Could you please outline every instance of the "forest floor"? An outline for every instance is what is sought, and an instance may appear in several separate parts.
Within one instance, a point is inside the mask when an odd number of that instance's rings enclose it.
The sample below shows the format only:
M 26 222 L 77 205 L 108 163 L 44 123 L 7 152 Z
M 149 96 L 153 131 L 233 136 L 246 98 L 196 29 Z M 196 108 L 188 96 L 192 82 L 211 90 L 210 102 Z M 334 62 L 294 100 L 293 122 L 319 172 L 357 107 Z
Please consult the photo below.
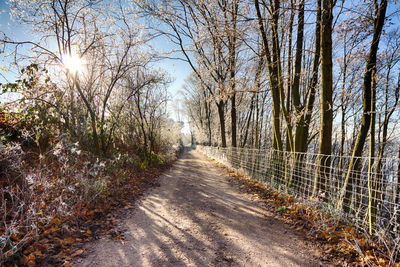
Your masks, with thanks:
M 159 186 L 149 190 L 132 208 L 124 210 L 123 220 L 116 226 L 122 237 L 112 239 L 104 236 L 97 240 L 87 243 L 84 248 L 85 252 L 75 259 L 73 266 L 330 266 L 328 262 L 322 260 L 321 251 L 318 246 L 307 240 L 305 232 L 294 230 L 267 208 L 264 202 L 235 183 L 226 172 L 197 151 L 186 151 L 170 170 L 159 177 Z

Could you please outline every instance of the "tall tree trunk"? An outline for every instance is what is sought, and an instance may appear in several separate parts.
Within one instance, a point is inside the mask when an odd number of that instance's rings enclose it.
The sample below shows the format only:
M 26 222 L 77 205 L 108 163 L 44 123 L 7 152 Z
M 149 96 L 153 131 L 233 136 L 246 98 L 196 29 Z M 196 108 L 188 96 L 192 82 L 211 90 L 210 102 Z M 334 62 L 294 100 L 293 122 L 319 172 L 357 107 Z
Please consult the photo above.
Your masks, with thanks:
M 395 203 L 396 203 L 400 202 L 400 147 L 399 145 L 398 152 L 398 158 L 397 156 L 398 161 L 397 172 L 397 186 L 396 190 L 397 196 L 394 202 Z M 397 221 L 398 224 L 400 224 L 400 216 L 398 216 Z
M 372 41 L 366 65 L 363 84 L 363 113 L 360 130 L 359 130 L 356 141 L 354 145 L 352 156 L 349 165 L 347 173 L 338 204 L 339 209 L 343 208 L 344 212 L 349 212 L 351 207 L 350 206 L 353 193 L 353 185 L 355 185 L 357 190 L 358 179 L 355 176 L 359 168 L 359 160 L 356 158 L 362 156 L 363 149 L 370 126 L 371 118 L 371 114 L 372 82 L 372 75 L 376 70 L 376 61 L 380 38 L 385 21 L 386 12 L 388 0 L 382 0 L 379 6 L 379 10 L 375 10 L 374 28 Z M 356 207 L 358 195 L 356 196 L 355 205 Z M 376 7 L 378 6 L 376 1 L 374 1 Z
M 206 119 L 207 137 L 208 143 L 207 141 L 208 146 L 211 146 L 212 141 L 212 137 L 211 120 L 211 109 L 210 105 L 211 105 L 208 101 L 206 92 L 208 91 L 204 90 L 203 91 L 204 103 L 205 115 Z
M 298 19 L 297 38 L 296 42 L 295 65 L 294 76 L 292 90 L 292 100 L 295 112 L 295 131 L 294 148 L 294 152 L 305 152 L 301 149 L 305 146 L 302 144 L 302 140 L 304 128 L 304 118 L 303 114 L 304 110 L 304 107 L 301 102 L 300 91 L 300 81 L 302 61 L 303 49 L 304 23 L 304 0 L 300 0 L 298 10 Z M 293 157 L 293 161 L 294 171 L 292 176 L 289 181 L 288 186 L 289 187 L 292 179 L 295 190 L 297 189 L 297 185 L 300 181 L 301 177 L 297 170 L 301 170 L 302 168 L 303 155 L 295 153 Z
M 211 109 L 208 103 L 208 111 L 206 111 L 207 113 L 207 121 L 208 137 L 208 145 L 211 146 L 212 142 L 212 137 L 211 120 Z
M 229 23 L 227 17 L 227 12 L 224 12 L 225 20 L 225 26 L 228 31 L 227 33 L 228 37 L 229 53 L 229 68 L 230 68 L 229 72 L 230 78 L 230 89 L 232 94 L 231 99 L 231 137 L 232 147 L 237 147 L 237 122 L 236 99 L 236 59 L 237 25 L 237 21 L 238 9 L 239 1 L 234 0 L 231 4 L 231 9 L 230 11 L 231 19 Z M 232 25 L 232 30 L 227 26 Z
M 259 143 L 260 124 L 260 120 L 259 114 L 260 116 L 259 103 L 259 93 L 257 93 L 256 100 L 256 111 L 255 128 L 255 140 L 253 148 L 258 149 Z
M 372 235 L 374 226 L 376 222 L 377 209 L 376 205 L 377 203 L 374 197 L 373 191 L 377 190 L 374 185 L 376 183 L 372 180 L 374 179 L 374 174 L 372 173 L 373 169 L 375 150 L 375 121 L 376 115 L 375 110 L 376 94 L 376 90 L 375 71 L 372 75 L 371 105 L 371 109 L 370 135 L 369 154 L 368 177 L 368 197 L 369 195 L 368 204 L 368 212 L 369 230 L 369 234 Z
M 250 121 L 251 121 L 254 108 L 254 94 L 251 99 L 250 107 L 250 111 L 246 125 L 245 134 L 243 139 L 242 146 L 240 147 L 244 148 L 246 146 L 248 135 L 250 125 Z
M 292 90 L 292 100 L 295 111 L 296 126 L 295 130 L 294 151 L 297 152 L 305 152 L 301 150 L 304 146 L 302 144 L 302 139 L 304 127 L 304 117 L 303 115 L 304 107 L 301 102 L 300 91 L 300 81 L 302 61 L 303 51 L 304 22 L 304 0 L 300 0 L 298 11 L 298 18 L 297 39 L 296 44 L 295 63 L 295 67 L 293 83 Z
M 233 96 L 231 98 L 231 143 L 232 147 L 237 147 L 237 122 L 236 99 L 236 94 L 237 93 L 233 92 Z M 233 89 L 234 90 L 235 90 L 234 85 L 232 85 Z
M 266 31 L 264 27 L 264 24 L 260 9 L 259 0 L 254 0 L 258 21 L 259 30 L 262 38 L 264 53 L 267 63 L 269 74 L 269 82 L 271 91 L 273 106 L 272 110 L 273 118 L 272 122 L 273 140 L 273 148 L 277 150 L 282 150 L 282 143 L 280 125 L 280 106 L 279 87 L 277 86 L 278 82 L 277 78 L 277 74 L 274 69 L 272 61 L 271 54 L 267 37 Z
M 321 36 L 321 96 L 320 100 L 321 104 L 320 134 L 319 149 L 319 159 L 318 166 L 314 181 L 313 196 L 320 190 L 323 194 L 326 189 L 326 182 L 329 178 L 330 162 L 330 157 L 332 150 L 332 134 L 333 112 L 332 92 L 333 88 L 332 73 L 332 25 L 334 1 L 332 0 L 322 0 L 322 13 Z
M 220 125 L 221 143 L 221 145 L 224 149 L 226 146 L 226 140 L 225 121 L 225 102 L 222 100 L 220 100 L 220 101 L 216 103 L 219 117 Z
M 383 166 L 382 162 L 384 155 L 385 149 L 387 142 L 388 129 L 390 118 L 396 109 L 399 101 L 400 93 L 400 77 L 399 77 L 395 91 L 395 99 L 392 107 L 389 109 L 389 83 L 390 75 L 392 67 L 390 62 L 386 76 L 385 93 L 385 101 L 384 120 L 382 124 L 382 139 L 379 145 L 378 159 L 377 159 L 374 185 L 373 194 L 373 201 L 372 206 L 375 207 L 375 212 L 377 212 L 379 204 L 383 202 L 383 192 L 384 184 L 382 170 Z M 396 203 L 396 195 L 393 195 L 393 203 Z M 390 210 L 394 209 L 390 206 Z
M 343 168 L 343 161 L 344 149 L 346 137 L 346 110 L 347 108 L 345 104 L 345 96 L 347 72 L 347 48 L 346 44 L 347 36 L 347 31 L 346 33 L 345 31 L 343 43 L 344 41 L 343 52 L 344 57 L 343 62 L 343 75 L 342 82 L 341 103 L 340 107 L 341 111 L 341 136 L 340 141 L 339 156 L 338 173 L 338 177 L 337 181 L 335 185 L 335 192 L 340 190 L 341 176 L 342 178 Z
M 262 122 L 263 118 L 261 116 L 261 123 L 259 121 L 259 105 L 260 105 L 259 101 L 259 97 L 261 85 L 260 78 L 261 80 L 261 74 L 263 70 L 264 66 L 264 60 L 262 56 L 260 56 L 258 60 L 257 69 L 255 75 L 255 79 L 254 83 L 256 94 L 256 113 L 257 111 L 256 120 L 256 130 L 255 143 L 254 148 L 258 149 L 259 145 L 259 136 L 261 131 L 260 129 L 260 125 Z M 264 104 L 263 102 L 262 105 Z
M 271 19 L 272 39 L 272 59 L 273 57 L 272 65 L 274 69 L 274 74 L 276 77 L 277 82 L 276 83 L 278 93 L 279 91 L 280 103 L 281 109 L 283 117 L 286 123 L 286 131 L 289 141 L 290 150 L 293 151 L 294 149 L 294 143 L 292 131 L 292 126 L 290 121 L 290 117 L 285 104 L 285 93 L 283 80 L 282 76 L 282 72 L 280 50 L 280 44 L 278 31 L 279 29 L 280 5 L 280 0 L 270 0 L 271 13 L 272 21 Z
M 288 112 L 291 116 L 291 98 L 292 76 L 292 44 L 293 26 L 295 13 L 294 0 L 291 0 L 291 4 L 289 24 L 288 31 L 288 48 L 287 79 L 286 101 L 286 105 L 288 108 Z M 290 136 L 286 135 L 286 140 L 285 147 L 286 151 L 290 151 L 290 146 L 289 137 Z M 290 125 L 292 123 L 290 115 L 289 117 L 289 121 Z
M 302 141 L 303 146 L 302 151 L 307 151 L 307 147 L 309 136 L 309 131 L 315 99 L 318 81 L 320 60 L 321 40 L 320 42 L 321 36 L 321 0 L 317 0 L 317 12 L 315 34 L 315 51 L 313 63 L 313 71 L 312 76 L 309 87 L 309 92 L 306 109 L 304 116 L 305 116 L 304 123 L 304 127 Z

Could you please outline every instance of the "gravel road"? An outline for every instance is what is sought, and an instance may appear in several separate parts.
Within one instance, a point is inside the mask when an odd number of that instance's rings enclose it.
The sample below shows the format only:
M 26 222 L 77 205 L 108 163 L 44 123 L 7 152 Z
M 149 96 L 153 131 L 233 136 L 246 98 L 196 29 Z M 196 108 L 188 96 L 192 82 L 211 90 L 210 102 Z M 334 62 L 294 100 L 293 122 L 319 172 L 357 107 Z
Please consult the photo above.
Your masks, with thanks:
M 105 237 L 87 244 L 85 255 L 74 263 L 75 266 L 214 266 L 322 266 L 318 258 L 318 250 L 304 240 L 301 234 L 284 224 L 266 209 L 262 201 L 243 191 L 229 181 L 227 174 L 199 152 L 193 150 L 187 152 L 175 163 L 173 167 L 159 178 L 160 186 L 152 189 L 129 211 L 119 228 L 125 231 L 125 240 L 115 240 Z

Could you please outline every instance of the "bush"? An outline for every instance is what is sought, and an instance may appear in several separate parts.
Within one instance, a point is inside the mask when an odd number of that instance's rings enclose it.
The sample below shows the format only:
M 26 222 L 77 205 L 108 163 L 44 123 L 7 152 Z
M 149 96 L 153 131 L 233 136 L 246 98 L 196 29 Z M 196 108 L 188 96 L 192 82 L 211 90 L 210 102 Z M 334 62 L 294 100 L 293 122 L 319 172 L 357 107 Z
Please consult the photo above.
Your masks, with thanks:
M 31 241 L 55 218 L 67 217 L 72 214 L 77 204 L 84 203 L 92 203 L 107 196 L 111 177 L 105 173 L 110 161 L 99 159 L 79 150 L 76 143 L 69 144 L 65 139 L 61 139 L 54 148 L 43 154 L 31 152 L 24 152 L 19 145 L 14 143 L 0 147 L 0 179 L 1 183 L 0 192 L 0 221 L 0 262 L 14 254 Z

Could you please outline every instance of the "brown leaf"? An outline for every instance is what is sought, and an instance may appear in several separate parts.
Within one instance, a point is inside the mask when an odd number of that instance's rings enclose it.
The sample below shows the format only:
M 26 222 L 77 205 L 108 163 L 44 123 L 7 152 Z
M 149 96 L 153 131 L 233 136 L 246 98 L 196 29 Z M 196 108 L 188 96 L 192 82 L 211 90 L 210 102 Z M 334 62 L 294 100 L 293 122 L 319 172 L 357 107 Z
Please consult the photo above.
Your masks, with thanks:
M 65 267 L 73 267 L 73 266 L 70 262 L 66 261 L 65 261 L 62 266 Z
M 27 256 L 24 255 L 23 254 L 19 260 L 19 264 L 22 265 L 27 265 L 27 264 L 29 260 Z
M 16 242 L 20 240 L 20 238 L 14 233 L 10 235 L 12 236 L 11 237 L 12 241 L 15 241 Z
M 84 253 L 84 250 L 80 249 L 78 250 L 71 255 L 71 257 L 75 257 L 80 255 Z
M 63 246 L 66 246 L 75 242 L 75 239 L 71 237 L 66 237 L 68 238 L 63 239 L 61 242 Z
M 28 258 L 29 261 L 34 261 L 35 260 L 35 256 L 34 253 L 30 253 L 32 254 L 29 254 L 27 258 Z
M 32 253 L 33 254 L 35 255 L 35 257 L 40 256 L 42 256 L 42 252 L 39 250 L 37 250 Z
M 28 246 L 23 252 L 24 255 L 28 255 L 33 251 L 33 247 L 32 246 Z
M 61 224 L 62 221 L 58 218 L 53 218 L 53 221 L 52 219 L 51 224 L 53 224 L 57 225 L 57 226 Z

